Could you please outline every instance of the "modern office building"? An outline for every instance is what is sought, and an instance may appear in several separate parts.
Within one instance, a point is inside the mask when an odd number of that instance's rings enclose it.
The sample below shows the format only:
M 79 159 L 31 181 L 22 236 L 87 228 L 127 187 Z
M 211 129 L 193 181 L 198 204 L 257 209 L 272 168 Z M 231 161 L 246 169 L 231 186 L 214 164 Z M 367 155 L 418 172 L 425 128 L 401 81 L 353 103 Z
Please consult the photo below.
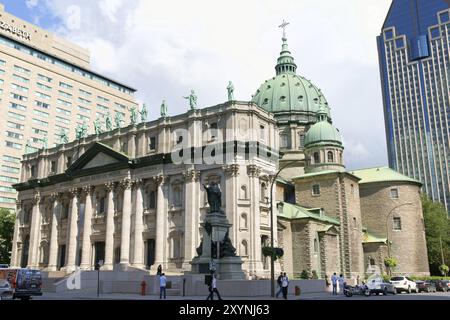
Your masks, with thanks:
M 434 200 L 442 202 L 450 213 L 450 145 L 449 141 L 450 111 L 449 85 L 450 81 L 450 1 L 438 0 L 393 0 L 378 40 L 378 46 L 382 87 L 389 162 L 390 167 L 410 177 L 424 182 L 423 190 Z
M 60 134 L 63 130 L 71 141 L 75 138 L 75 128 L 85 121 L 90 127 L 89 133 L 93 133 L 94 128 L 92 123 L 97 117 L 104 118 L 109 112 L 112 117 L 119 112 L 123 120 L 129 119 L 129 108 L 136 105 L 133 95 L 134 89 L 107 78 L 90 70 L 90 55 L 87 50 L 64 40 L 38 27 L 20 19 L 4 11 L 4 6 L 0 3 L 0 128 L 1 132 L 0 137 L 0 208 L 15 208 L 16 192 L 10 185 L 19 182 L 20 178 L 21 159 L 27 146 L 32 152 L 45 146 L 52 147 L 60 142 Z

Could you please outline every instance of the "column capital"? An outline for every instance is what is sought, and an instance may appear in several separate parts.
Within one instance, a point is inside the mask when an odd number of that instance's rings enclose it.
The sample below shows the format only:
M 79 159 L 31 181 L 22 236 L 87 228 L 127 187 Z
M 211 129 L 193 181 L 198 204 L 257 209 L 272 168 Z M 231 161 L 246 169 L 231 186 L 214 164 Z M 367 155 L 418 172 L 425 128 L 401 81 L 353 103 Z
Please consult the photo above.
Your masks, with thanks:
M 92 197 L 92 193 L 95 191 L 95 187 L 91 185 L 87 185 L 82 188 L 82 193 L 85 195 L 90 194 Z
M 168 179 L 168 176 L 160 175 L 153 177 L 154 182 L 159 186 L 162 186 L 167 183 Z
M 108 192 L 113 191 L 114 191 L 114 190 L 116 187 L 116 182 L 111 181 L 109 182 L 108 182 L 104 184 L 106 189 L 107 189 Z
M 42 199 L 41 195 L 39 194 L 41 193 L 35 193 L 33 198 L 32 201 L 33 205 L 39 205 L 41 203 Z
M 144 180 L 139 178 L 137 179 L 132 180 L 132 185 L 133 189 L 137 189 L 140 188 L 144 186 Z
M 50 197 L 51 201 L 60 201 L 62 198 L 63 194 L 59 192 L 53 192 L 55 193 L 51 193 Z
M 183 176 L 185 181 L 187 182 L 191 182 L 195 181 L 195 182 L 199 181 L 200 175 L 200 171 L 198 170 L 189 170 L 185 172 L 184 171 Z
M 230 165 L 226 165 L 222 167 L 226 176 L 231 177 L 237 176 L 239 173 L 239 165 L 237 164 L 232 164 Z
M 69 196 L 72 197 L 78 197 L 80 192 L 80 189 L 78 188 L 73 188 L 69 189 Z
M 120 181 L 120 186 L 125 190 L 131 189 L 132 185 L 132 180 L 128 178 L 126 178 Z
M 261 168 L 256 165 L 248 165 L 247 168 L 247 172 L 248 176 L 253 177 L 257 177 L 259 176 L 261 172 Z

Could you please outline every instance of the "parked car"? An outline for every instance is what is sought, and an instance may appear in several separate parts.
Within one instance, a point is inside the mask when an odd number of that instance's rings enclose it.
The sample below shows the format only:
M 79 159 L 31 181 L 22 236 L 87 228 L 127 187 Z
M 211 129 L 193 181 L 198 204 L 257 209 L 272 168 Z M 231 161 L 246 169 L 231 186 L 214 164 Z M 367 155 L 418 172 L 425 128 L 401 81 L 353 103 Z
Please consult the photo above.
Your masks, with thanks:
M 394 285 L 388 282 L 385 282 L 382 277 L 379 277 L 372 279 L 366 284 L 370 292 L 370 294 L 381 294 L 386 295 L 389 293 L 396 295 L 397 291 Z
M 397 277 L 392 277 L 390 281 L 394 286 L 396 289 L 397 293 L 399 293 L 403 291 L 410 293 L 414 290 L 418 294 L 419 290 L 415 282 L 411 279 L 405 276 L 395 276 Z
M 441 291 L 446 292 L 450 290 L 450 288 L 448 286 L 448 281 L 446 280 L 434 280 L 430 281 L 435 285 L 437 291 Z
M 416 281 L 417 289 L 418 287 L 419 292 L 428 292 L 428 293 L 432 292 L 436 292 L 436 286 L 434 282 L 430 281 Z
M 8 281 L 4 279 L 0 279 L 0 300 L 4 299 L 6 297 L 11 296 L 13 295 L 13 291 Z
M 4 280 L 8 282 L 11 287 L 12 291 L 12 295 L 13 299 L 18 298 L 23 300 L 27 300 L 34 296 L 41 296 L 42 294 L 41 288 L 42 284 L 42 276 L 40 270 L 26 269 L 0 269 L 0 280 Z
M 0 269 L 4 269 L 9 268 L 9 265 L 5 264 L 0 264 Z
M 450 291 L 450 280 L 443 280 L 443 281 L 447 286 L 447 291 Z

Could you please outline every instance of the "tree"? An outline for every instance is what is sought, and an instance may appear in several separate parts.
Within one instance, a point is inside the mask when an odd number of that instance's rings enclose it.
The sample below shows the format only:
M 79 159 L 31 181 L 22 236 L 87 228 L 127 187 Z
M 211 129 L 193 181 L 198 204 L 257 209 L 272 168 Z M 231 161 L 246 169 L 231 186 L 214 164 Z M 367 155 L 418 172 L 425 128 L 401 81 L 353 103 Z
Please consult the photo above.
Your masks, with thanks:
M 447 275 L 449 271 L 449 267 L 446 265 L 444 264 L 440 266 L 439 269 L 441 273 L 443 276 L 447 276 Z
M 1 208 L 0 211 L 0 263 L 5 264 L 10 264 L 10 253 L 12 249 L 12 242 L 14 230 L 15 214 L 7 209 Z
M 394 270 L 398 263 L 397 259 L 392 257 L 387 257 L 384 259 L 384 263 L 386 267 L 387 267 L 389 272 L 389 276 L 391 276 L 393 270 Z
M 450 221 L 448 218 L 448 214 L 444 207 L 441 203 L 431 201 L 430 199 L 423 195 L 422 201 L 424 221 L 430 272 L 433 275 L 439 276 L 442 274 L 439 266 L 448 264 L 450 260 Z
M 262 248 L 262 254 L 267 257 L 273 256 L 273 261 L 275 261 L 279 258 L 281 258 L 284 254 L 284 252 L 282 248 L 274 248 L 267 246 Z
M 303 279 L 310 279 L 309 273 L 305 270 L 303 270 L 300 275 L 300 278 Z

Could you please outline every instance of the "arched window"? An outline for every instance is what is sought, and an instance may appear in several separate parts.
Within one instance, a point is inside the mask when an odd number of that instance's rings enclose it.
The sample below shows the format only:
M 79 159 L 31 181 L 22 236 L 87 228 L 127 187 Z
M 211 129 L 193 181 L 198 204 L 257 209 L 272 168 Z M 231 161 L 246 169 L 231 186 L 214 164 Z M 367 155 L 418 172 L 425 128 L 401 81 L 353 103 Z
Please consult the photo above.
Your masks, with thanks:
M 369 260 L 370 267 L 371 266 L 375 266 L 375 259 L 374 259 L 370 257 Z
M 240 255 L 243 256 L 248 256 L 248 244 L 246 240 L 242 240 L 241 245 Z
M 315 152 L 314 155 L 314 164 L 320 163 L 320 157 L 319 152 Z
M 267 190 L 267 186 L 265 182 L 264 181 L 261 185 L 260 196 L 260 201 L 262 202 L 266 202 L 267 198 L 266 200 Z
M 305 136 L 303 133 L 299 133 L 299 149 L 300 149 L 304 148 Z
M 247 189 L 246 185 L 242 185 L 241 187 L 240 194 L 240 199 L 248 199 Z
M 315 196 L 319 196 L 320 194 L 320 185 L 318 184 L 316 184 L 312 186 L 312 194 Z
M 248 227 L 248 218 L 246 213 L 242 213 L 241 216 L 241 221 L 240 225 L 241 229 L 247 229 Z
M 357 229 L 357 221 L 356 217 L 353 217 L 353 228 L 356 229 Z
M 314 240 L 314 252 L 317 253 L 318 253 L 319 250 L 318 241 L 316 237 Z
M 328 162 L 332 162 L 330 163 L 334 162 L 334 155 L 332 151 L 328 151 L 327 156 L 327 157 Z
M 288 136 L 286 134 L 282 134 L 281 136 L 280 134 L 280 148 L 287 148 L 288 146 Z

